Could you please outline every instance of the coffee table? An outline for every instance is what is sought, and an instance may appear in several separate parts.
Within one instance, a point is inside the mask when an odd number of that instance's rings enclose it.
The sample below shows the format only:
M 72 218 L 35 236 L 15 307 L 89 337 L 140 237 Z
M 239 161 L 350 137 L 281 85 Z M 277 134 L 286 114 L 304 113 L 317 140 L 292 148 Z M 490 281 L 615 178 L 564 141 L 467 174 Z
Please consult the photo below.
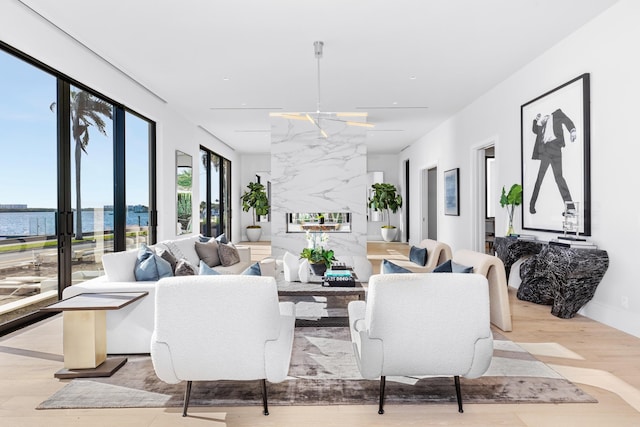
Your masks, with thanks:
M 115 293 L 84 293 L 65 299 L 41 309 L 43 311 L 63 311 L 63 341 L 64 369 L 57 372 L 54 376 L 61 379 L 84 377 L 101 377 L 110 376 L 126 363 L 127 357 L 106 358 L 106 310 L 118 310 L 146 296 L 149 292 L 119 292 Z
M 279 296 L 290 297 L 334 297 L 353 296 L 360 300 L 364 300 L 366 293 L 366 284 L 357 281 L 355 287 L 335 287 L 323 286 L 321 281 L 316 277 L 312 277 L 313 282 L 306 283 L 285 281 L 282 272 L 276 273 L 276 279 Z M 348 326 L 348 316 L 334 316 L 330 317 L 322 317 L 317 320 L 300 319 L 296 319 L 296 326 Z

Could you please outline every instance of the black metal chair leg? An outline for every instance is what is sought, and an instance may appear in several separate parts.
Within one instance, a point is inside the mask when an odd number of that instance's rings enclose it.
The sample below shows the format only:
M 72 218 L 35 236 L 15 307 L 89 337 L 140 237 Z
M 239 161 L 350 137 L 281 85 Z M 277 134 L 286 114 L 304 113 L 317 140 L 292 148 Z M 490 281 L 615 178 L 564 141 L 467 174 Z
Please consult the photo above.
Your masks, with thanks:
M 265 416 L 269 415 L 268 408 L 267 400 L 267 396 L 266 379 L 261 379 L 262 384 L 262 388 L 263 408 L 263 413 Z
M 461 391 L 460 380 L 459 376 L 454 376 L 454 380 L 456 389 L 456 393 L 458 405 L 458 409 L 459 413 L 463 413 L 463 409 Z
M 190 396 L 191 391 L 192 381 L 187 381 L 184 399 L 183 413 L 182 416 L 185 417 L 187 416 L 187 409 L 189 404 Z
M 386 380 L 386 376 L 381 376 L 380 381 L 380 388 L 379 403 L 379 407 L 378 414 L 384 414 L 383 406 L 384 402 L 384 397 Z

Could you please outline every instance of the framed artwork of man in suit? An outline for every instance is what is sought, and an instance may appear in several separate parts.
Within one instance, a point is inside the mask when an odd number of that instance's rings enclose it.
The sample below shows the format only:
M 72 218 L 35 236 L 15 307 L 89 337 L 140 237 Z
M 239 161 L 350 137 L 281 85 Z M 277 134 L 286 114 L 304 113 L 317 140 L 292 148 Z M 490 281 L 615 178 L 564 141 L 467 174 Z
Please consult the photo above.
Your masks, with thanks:
M 570 209 L 575 208 L 573 202 L 578 202 L 575 207 L 580 218 L 580 234 L 590 236 L 590 167 L 589 144 L 590 140 L 589 77 L 588 72 L 526 103 L 521 106 L 521 145 L 523 200 L 522 219 L 522 229 L 561 232 L 565 205 Z

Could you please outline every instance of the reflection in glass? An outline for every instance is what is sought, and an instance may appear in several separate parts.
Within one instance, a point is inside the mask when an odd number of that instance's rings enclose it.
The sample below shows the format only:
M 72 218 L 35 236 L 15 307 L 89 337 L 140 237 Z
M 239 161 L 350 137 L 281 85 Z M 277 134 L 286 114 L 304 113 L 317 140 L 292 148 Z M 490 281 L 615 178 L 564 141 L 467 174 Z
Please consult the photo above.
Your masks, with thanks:
M 192 226 L 192 157 L 186 153 L 176 150 L 176 169 L 177 173 L 176 178 L 177 208 L 177 225 L 176 234 L 179 235 L 191 233 Z
M 312 213 L 287 213 L 287 233 L 305 232 L 309 231 L 314 232 L 348 233 L 351 232 L 351 216 L 349 212 L 316 212 Z
M 0 144 L 2 151 L 0 174 L 0 282 L 0 326 L 37 311 L 40 307 L 58 300 L 58 256 L 56 235 L 57 179 L 56 114 L 50 110 L 51 103 L 56 100 L 56 78 L 0 50 L 0 68 L 2 76 L 0 80 Z M 12 303 L 17 307 L 13 310 L 7 309 Z

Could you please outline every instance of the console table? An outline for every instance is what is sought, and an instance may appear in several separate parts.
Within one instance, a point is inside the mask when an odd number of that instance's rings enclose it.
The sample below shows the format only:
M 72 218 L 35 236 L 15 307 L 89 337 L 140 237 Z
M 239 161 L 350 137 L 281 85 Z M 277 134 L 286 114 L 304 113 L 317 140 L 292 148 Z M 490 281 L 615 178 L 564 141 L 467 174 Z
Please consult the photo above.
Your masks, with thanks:
M 520 258 L 528 256 L 521 265 L 520 274 L 522 281 L 517 292 L 518 299 L 539 304 L 552 305 L 551 314 L 561 318 L 572 318 L 587 302 L 591 300 L 609 265 L 608 255 L 606 251 L 594 249 L 578 249 L 552 245 L 542 242 L 521 240 L 499 237 L 495 241 L 496 255 L 502 259 L 505 267 L 509 261 L 509 267 Z

